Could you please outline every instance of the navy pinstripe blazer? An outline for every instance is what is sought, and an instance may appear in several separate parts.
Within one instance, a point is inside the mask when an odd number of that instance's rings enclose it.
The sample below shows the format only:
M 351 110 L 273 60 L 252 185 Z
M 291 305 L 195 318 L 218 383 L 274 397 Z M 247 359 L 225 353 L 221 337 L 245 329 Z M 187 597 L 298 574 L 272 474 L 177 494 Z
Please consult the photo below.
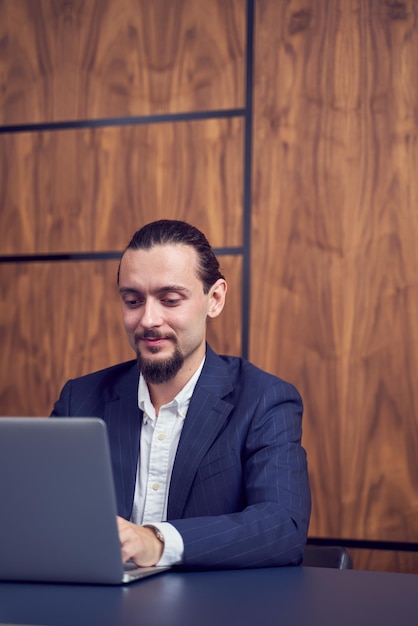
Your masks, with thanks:
M 182 535 L 185 549 L 184 562 L 185 567 L 221 568 L 273 566 L 301 563 L 307 534 L 311 503 L 305 450 L 301 446 L 302 402 L 297 390 L 290 384 L 263 371 L 241 358 L 216 355 L 208 345 L 206 359 L 188 409 L 173 468 L 168 501 L 168 519 Z M 134 360 L 67 382 L 54 406 L 51 416 L 94 416 L 102 418 L 107 423 L 119 515 L 129 520 L 132 511 L 142 417 L 137 400 L 139 371 Z

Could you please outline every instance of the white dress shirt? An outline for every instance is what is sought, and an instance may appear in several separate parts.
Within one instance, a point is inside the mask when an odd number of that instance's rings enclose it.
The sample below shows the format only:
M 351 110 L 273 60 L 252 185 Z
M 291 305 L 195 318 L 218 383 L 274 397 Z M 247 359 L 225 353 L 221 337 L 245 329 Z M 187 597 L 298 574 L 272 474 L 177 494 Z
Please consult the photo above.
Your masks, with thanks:
M 176 528 L 167 522 L 167 508 L 169 488 L 174 461 L 180 437 L 190 400 L 204 363 L 205 356 L 198 369 L 186 385 L 171 402 L 161 407 L 157 417 L 150 398 L 148 387 L 141 373 L 139 380 L 138 391 L 138 405 L 143 414 L 143 422 L 141 430 L 139 460 L 131 521 L 136 524 L 141 525 L 149 524 L 159 529 L 165 539 L 163 555 L 157 565 L 171 565 L 182 562 L 184 550 L 183 540 Z

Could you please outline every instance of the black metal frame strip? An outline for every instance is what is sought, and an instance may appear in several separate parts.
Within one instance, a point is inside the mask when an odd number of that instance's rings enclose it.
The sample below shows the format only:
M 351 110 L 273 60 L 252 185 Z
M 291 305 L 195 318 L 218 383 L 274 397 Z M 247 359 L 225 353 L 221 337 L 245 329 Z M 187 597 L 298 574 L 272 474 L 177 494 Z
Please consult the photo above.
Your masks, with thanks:
M 252 201 L 251 197 L 252 191 L 252 143 L 253 121 L 253 67 L 254 45 L 254 0 L 247 0 L 247 21 L 246 44 L 246 74 L 245 115 L 245 133 L 244 166 L 243 213 L 243 245 L 244 249 L 243 256 L 242 299 L 242 327 L 241 354 L 244 358 L 249 359 L 250 301 L 251 291 L 251 223 Z
M 154 124 L 184 121 L 193 121 L 224 118 L 241 117 L 245 116 L 245 109 L 239 108 L 234 109 L 214 110 L 155 115 L 112 118 L 92 119 L 34 123 L 10 125 L 4 125 L 0 126 L 0 134 L 11 133 L 34 132 L 46 131 L 69 130 L 91 128 Z
M 20 263 L 70 261 L 88 261 L 107 260 L 120 259 L 123 251 L 101 251 L 99 252 L 79 252 L 36 254 L 0 255 L 0 263 Z M 222 248 L 213 248 L 215 255 L 220 256 L 241 256 L 244 252 L 242 247 L 224 247 Z
M 0 255 L 0 264 L 5 263 L 25 263 L 48 262 L 87 261 L 106 260 L 119 259 L 122 253 L 119 251 L 105 251 L 101 252 L 79 252 L 57 253 L 24 254 L 10 255 Z
M 412 542 L 383 541 L 379 540 L 343 539 L 345 538 L 331 538 L 309 537 L 307 543 L 311 545 L 326 546 L 343 546 L 347 548 L 360 549 L 395 551 L 418 552 L 418 543 Z

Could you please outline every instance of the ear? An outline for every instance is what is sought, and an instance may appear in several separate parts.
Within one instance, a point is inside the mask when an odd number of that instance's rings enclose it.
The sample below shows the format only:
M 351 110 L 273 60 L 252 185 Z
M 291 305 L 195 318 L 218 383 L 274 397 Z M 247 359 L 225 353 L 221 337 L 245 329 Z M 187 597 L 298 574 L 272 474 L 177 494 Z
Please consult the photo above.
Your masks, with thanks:
M 208 317 L 212 318 L 216 318 L 222 311 L 224 307 L 227 289 L 227 282 L 223 279 L 218 279 L 210 289 L 209 294 Z

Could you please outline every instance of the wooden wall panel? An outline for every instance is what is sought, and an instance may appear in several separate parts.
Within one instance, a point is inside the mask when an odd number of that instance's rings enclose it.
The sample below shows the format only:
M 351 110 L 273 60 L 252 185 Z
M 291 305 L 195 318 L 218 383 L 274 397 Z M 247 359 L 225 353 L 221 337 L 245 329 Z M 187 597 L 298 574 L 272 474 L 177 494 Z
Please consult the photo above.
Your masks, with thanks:
M 12 124 L 126 116 L 241 107 L 244 100 L 245 0 L 207 0 L 201 3 L 194 0 L 76 0 L 69 2 L 62 0 L 1 0 L 0 8 L 0 124 Z
M 0 324 L 2 386 L 0 414 L 23 415 L 40 415 L 49 414 L 52 402 L 66 379 L 131 358 L 133 353 L 128 345 L 120 315 L 120 308 L 116 285 L 117 261 L 95 262 L 9 263 L 1 265 L 1 298 L 8 306 L 2 307 Z
M 128 343 L 123 326 L 116 282 L 118 261 L 80 261 L 75 262 L 6 263 L 0 264 L 0 296 L 3 304 L 0 313 L 0 369 L 1 373 L 0 404 L 0 415 L 19 415 L 40 416 L 48 414 L 65 380 L 135 357 Z M 226 307 L 221 317 L 211 323 L 207 338 L 216 351 L 240 354 L 241 302 L 241 258 L 226 256 L 219 259 L 230 286 Z
M 262 366 L 293 381 L 305 399 L 304 443 L 308 450 L 313 496 L 312 536 L 408 541 L 418 541 L 418 388 L 415 381 L 418 368 L 418 177 L 418 141 L 416 61 L 418 57 L 418 1 L 394 3 L 371 0 L 321 0 L 278 2 L 262 0 L 256 3 L 256 23 L 252 232 L 252 289 L 250 358 Z M 266 340 L 260 343 L 260 328 Z
M 123 249 L 134 231 L 146 222 L 163 217 L 182 219 L 198 224 L 215 247 L 242 245 L 243 121 L 239 118 L 232 118 L 146 125 L 9 134 L 0 134 L 0 250 L 2 254 L 75 252 Z
M 418 573 L 418 553 L 416 552 L 381 550 L 351 549 L 349 551 L 352 557 L 354 569 L 374 571 L 391 571 L 407 573 Z
M 256 0 L 252 180 L 250 358 L 262 367 L 293 381 L 305 400 L 304 442 L 308 452 L 314 502 L 310 535 L 418 542 L 418 393 L 415 379 L 418 363 L 418 167 L 417 116 L 418 0 L 391 3 L 384 0 Z M 242 246 L 243 242 L 243 208 L 244 118 L 237 118 L 84 129 L 52 130 L 48 125 L 57 121 L 150 115 L 200 112 L 244 107 L 246 0 L 72 0 L 0 0 L 0 125 L 46 123 L 37 133 L 0 133 L 0 255 L 121 250 L 134 230 L 149 220 L 164 216 L 185 219 L 201 228 L 215 247 Z M 114 286 L 117 261 L 51 262 L 0 264 L 1 413 L 45 415 L 66 379 L 130 358 Z M 216 350 L 233 354 L 241 353 L 243 261 L 240 255 L 220 258 L 230 286 L 225 313 L 209 325 L 209 340 Z M 414 553 L 354 551 L 356 568 L 417 571 Z

